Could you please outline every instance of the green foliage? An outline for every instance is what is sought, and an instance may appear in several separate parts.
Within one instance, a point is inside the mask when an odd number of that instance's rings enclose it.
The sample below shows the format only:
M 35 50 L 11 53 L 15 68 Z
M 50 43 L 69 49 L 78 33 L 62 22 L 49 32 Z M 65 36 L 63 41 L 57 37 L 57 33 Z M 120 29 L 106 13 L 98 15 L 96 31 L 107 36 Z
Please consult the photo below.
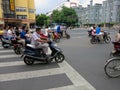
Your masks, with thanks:
M 37 15 L 36 18 L 36 24 L 37 26 L 41 26 L 48 25 L 50 21 L 50 18 L 44 14 L 39 14 L 41 15 Z
M 52 22 L 59 23 L 65 23 L 69 26 L 74 25 L 78 22 L 78 18 L 76 13 L 74 9 L 65 7 L 62 7 L 64 8 L 60 11 L 56 10 L 53 11 L 52 16 Z

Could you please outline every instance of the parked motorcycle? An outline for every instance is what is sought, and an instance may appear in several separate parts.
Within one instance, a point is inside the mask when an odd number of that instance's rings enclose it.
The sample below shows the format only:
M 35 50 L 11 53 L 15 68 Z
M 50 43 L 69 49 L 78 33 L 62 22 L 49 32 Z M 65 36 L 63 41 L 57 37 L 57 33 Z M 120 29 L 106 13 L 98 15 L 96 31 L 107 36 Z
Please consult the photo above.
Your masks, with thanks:
M 20 57 L 23 57 L 24 63 L 28 65 L 32 65 L 35 61 L 40 61 L 45 63 L 49 63 L 53 61 L 54 59 L 57 63 L 64 62 L 62 61 L 66 58 L 65 57 L 63 54 L 61 49 L 55 46 L 53 42 L 50 42 L 48 43 L 50 48 L 52 52 L 51 55 L 47 55 L 44 53 L 42 48 L 38 49 L 36 49 L 33 45 L 27 44 L 26 48 L 25 46 L 25 51 L 24 51 L 22 56 Z

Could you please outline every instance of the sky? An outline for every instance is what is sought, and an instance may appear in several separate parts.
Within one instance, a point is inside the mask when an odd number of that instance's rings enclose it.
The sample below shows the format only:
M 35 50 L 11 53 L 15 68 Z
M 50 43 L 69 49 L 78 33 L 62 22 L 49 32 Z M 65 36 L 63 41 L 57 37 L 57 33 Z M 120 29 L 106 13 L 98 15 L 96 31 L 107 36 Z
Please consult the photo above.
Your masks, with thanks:
M 61 3 L 65 1 L 68 1 L 66 0 L 35 0 L 36 14 L 40 14 L 43 13 L 44 14 L 50 11 L 60 4 Z M 86 7 L 89 3 L 90 5 L 90 0 L 79 0 L 80 4 L 84 7 Z M 106 0 L 104 0 L 93 0 L 93 4 L 96 3 L 103 3 L 101 2 Z

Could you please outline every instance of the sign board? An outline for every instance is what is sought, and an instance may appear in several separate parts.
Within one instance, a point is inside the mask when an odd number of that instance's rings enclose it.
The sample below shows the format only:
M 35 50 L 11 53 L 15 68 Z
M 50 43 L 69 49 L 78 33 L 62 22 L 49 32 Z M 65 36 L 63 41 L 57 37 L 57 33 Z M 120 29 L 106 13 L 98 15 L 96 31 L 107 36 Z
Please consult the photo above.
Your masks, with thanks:
M 15 1 L 14 0 L 10 0 L 10 9 L 11 11 L 15 11 Z

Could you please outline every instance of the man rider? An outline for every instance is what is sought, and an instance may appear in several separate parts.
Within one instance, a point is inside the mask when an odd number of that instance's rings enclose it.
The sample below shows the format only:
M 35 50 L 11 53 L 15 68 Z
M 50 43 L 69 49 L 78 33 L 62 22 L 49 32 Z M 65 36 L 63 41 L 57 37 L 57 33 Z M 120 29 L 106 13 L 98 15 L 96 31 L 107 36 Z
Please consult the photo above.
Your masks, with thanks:
M 41 29 L 42 28 L 36 28 L 36 31 L 33 33 L 32 37 L 31 44 L 35 46 L 35 48 L 43 48 L 44 53 L 45 55 L 48 51 L 48 44 L 45 44 L 50 41 L 48 40 L 45 38 L 44 38 L 40 35 Z

